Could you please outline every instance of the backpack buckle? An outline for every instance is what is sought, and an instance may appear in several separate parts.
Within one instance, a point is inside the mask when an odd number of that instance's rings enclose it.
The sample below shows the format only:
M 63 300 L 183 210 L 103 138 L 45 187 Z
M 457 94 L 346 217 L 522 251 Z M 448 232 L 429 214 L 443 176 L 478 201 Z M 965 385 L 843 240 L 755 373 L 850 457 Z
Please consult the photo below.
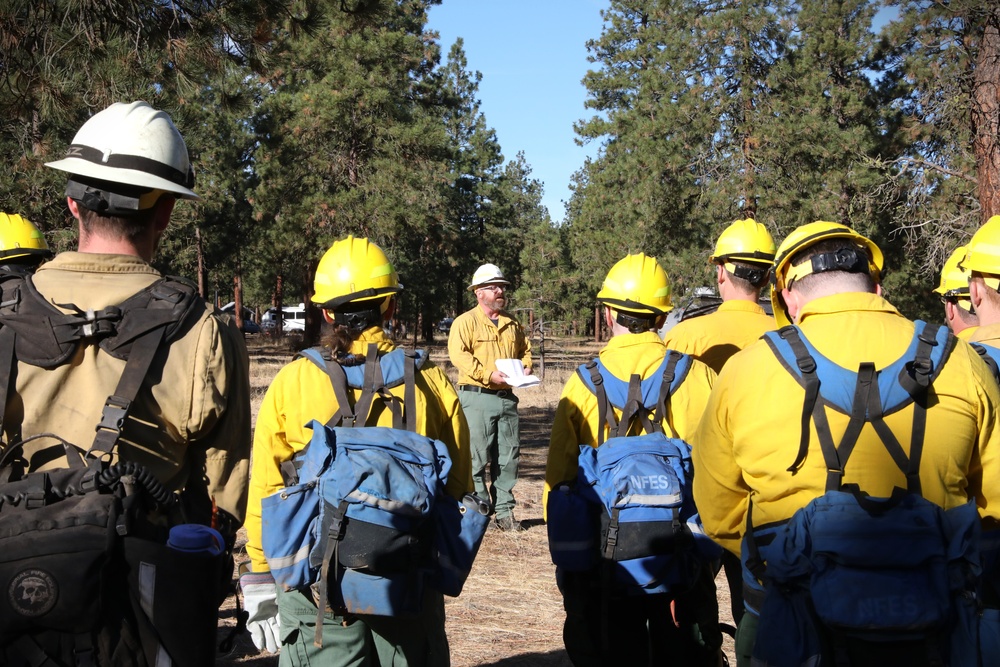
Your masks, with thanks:
M 113 395 L 108 397 L 102 412 L 101 420 L 95 429 L 96 431 L 105 430 L 111 431 L 120 434 L 122 427 L 130 409 L 131 401 Z
M 23 494 L 24 505 L 26 509 L 31 510 L 42 508 L 46 506 L 46 494 L 44 490 L 41 491 L 35 490 Z

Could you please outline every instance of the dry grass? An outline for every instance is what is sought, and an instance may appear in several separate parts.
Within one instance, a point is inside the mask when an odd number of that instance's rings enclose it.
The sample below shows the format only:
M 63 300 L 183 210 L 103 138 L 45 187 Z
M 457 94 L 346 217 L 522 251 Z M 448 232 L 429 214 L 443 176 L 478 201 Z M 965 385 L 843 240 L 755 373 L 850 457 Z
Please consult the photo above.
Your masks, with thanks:
M 514 489 L 518 504 L 516 514 L 528 530 L 518 533 L 505 533 L 492 529 L 487 532 L 478 557 L 460 598 L 446 598 L 447 629 L 453 667 L 493 666 L 498 667 L 532 666 L 567 667 L 571 665 L 563 649 L 562 634 L 563 611 L 561 597 L 555 585 L 554 568 L 549 558 L 546 531 L 542 519 L 541 499 L 549 430 L 563 384 L 581 361 L 593 356 L 600 347 L 590 342 L 547 340 L 545 351 L 544 381 L 540 386 L 519 391 L 521 424 L 522 456 L 518 486 Z M 292 344 L 267 344 L 251 342 L 251 379 L 254 417 L 268 384 L 278 370 L 293 357 Z M 277 665 L 277 656 L 258 653 L 246 635 L 240 638 L 233 653 L 218 660 L 216 664 L 267 667 Z M 443 344 L 428 346 L 431 359 L 456 379 Z M 720 608 L 724 622 L 731 623 L 724 577 L 719 582 Z M 235 620 L 232 599 L 223 612 L 223 626 L 232 626 Z M 727 639 L 727 652 L 734 666 L 731 641 Z

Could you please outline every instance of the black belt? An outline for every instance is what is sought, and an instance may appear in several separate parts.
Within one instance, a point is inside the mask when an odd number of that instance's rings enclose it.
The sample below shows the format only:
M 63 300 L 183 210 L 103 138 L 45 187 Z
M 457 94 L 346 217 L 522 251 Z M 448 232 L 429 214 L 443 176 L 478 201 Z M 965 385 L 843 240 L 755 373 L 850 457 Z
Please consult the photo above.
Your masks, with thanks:
M 494 395 L 501 397 L 507 396 L 511 394 L 510 390 L 495 390 L 475 385 L 470 385 L 465 384 L 461 385 L 458 385 L 458 389 L 461 391 Z

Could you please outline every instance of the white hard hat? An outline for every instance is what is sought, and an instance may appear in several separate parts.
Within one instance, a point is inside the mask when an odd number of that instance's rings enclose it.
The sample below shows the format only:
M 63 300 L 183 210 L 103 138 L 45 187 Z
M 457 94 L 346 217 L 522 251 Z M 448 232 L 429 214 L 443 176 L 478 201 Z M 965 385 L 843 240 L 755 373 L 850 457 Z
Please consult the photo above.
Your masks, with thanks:
M 505 279 L 501 270 L 494 264 L 488 263 L 480 266 L 473 275 L 472 281 L 468 287 L 471 292 L 480 286 L 490 284 L 498 284 L 509 285 L 510 283 Z
M 92 117 L 78 130 L 63 159 L 45 165 L 81 177 L 112 183 L 164 191 L 184 199 L 199 199 L 193 191 L 194 177 L 185 142 L 167 113 L 153 109 L 148 103 L 139 101 L 128 104 L 115 103 Z

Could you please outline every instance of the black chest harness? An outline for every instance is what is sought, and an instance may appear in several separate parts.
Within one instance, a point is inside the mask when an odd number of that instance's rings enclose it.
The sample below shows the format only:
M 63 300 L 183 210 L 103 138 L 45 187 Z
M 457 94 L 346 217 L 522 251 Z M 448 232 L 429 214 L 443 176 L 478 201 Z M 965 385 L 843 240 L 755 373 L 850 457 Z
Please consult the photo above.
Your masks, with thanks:
M 17 361 L 49 370 L 67 363 L 81 345 L 96 344 L 105 352 L 118 359 L 125 360 L 126 364 L 114 393 L 107 398 L 90 452 L 109 453 L 116 447 L 126 419 L 158 349 L 176 338 L 193 311 L 204 306 L 193 284 L 178 278 L 162 278 L 121 303 L 98 310 L 83 310 L 71 304 L 60 306 L 73 312 L 66 313 L 45 299 L 37 290 L 30 276 L 10 274 L 0 277 L 0 393 L 0 424 L 13 441 L 20 437 L 19 428 L 7 423 L 6 404 L 15 383 Z

